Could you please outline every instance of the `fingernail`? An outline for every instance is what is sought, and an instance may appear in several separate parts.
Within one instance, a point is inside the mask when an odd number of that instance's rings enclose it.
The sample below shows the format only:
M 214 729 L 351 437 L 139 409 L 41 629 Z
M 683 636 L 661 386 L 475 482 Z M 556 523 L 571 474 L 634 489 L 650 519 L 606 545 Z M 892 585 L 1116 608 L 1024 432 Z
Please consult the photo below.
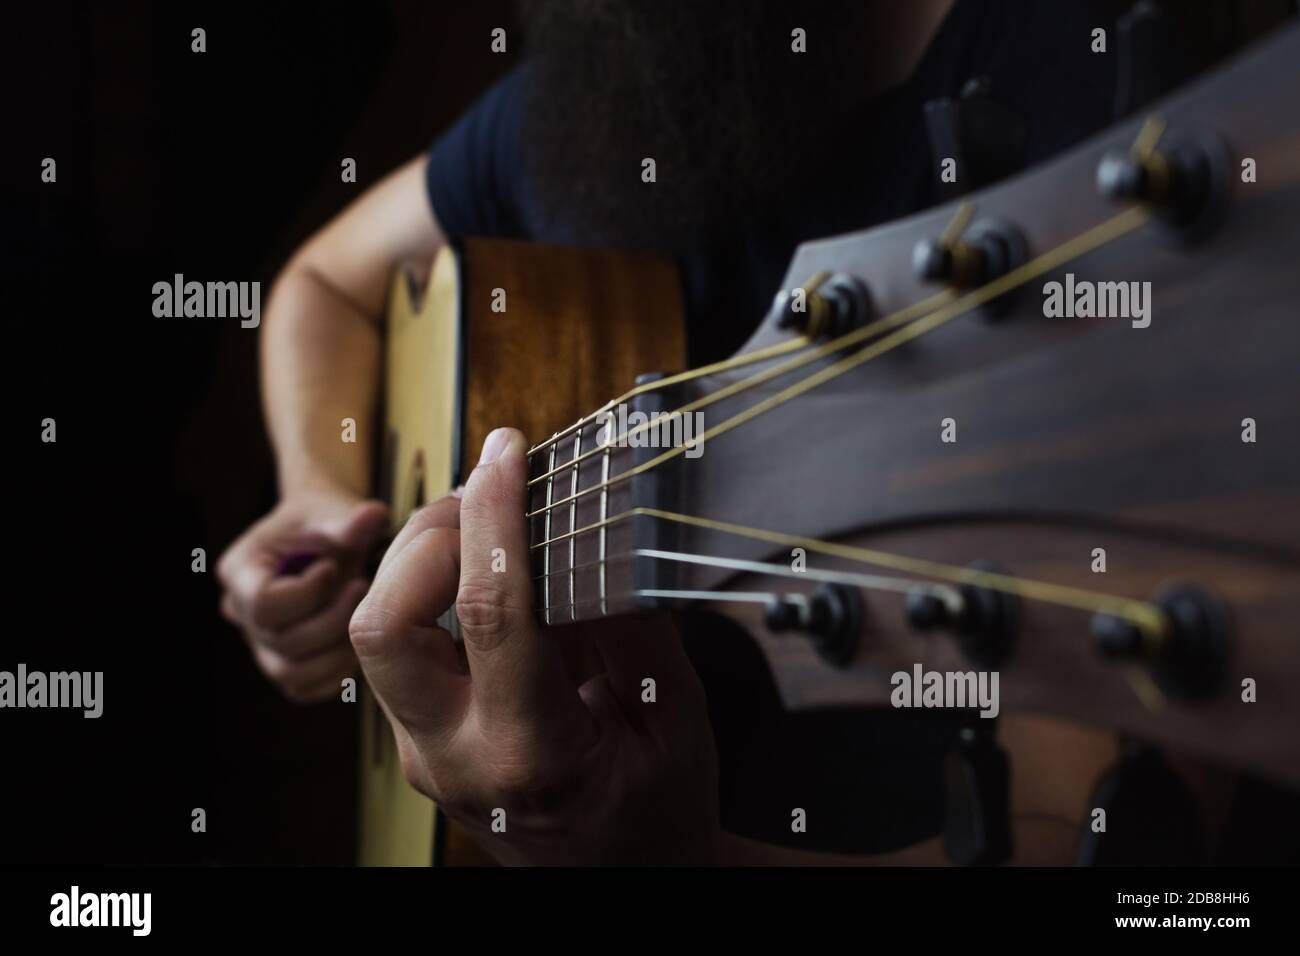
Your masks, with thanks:
M 490 463 L 496 460 L 509 445 L 510 437 L 509 429 L 499 428 L 492 431 L 487 437 L 483 445 L 479 461 L 479 465 Z
M 454 488 L 450 493 L 453 496 L 459 498 L 463 497 L 465 486 L 462 484 Z

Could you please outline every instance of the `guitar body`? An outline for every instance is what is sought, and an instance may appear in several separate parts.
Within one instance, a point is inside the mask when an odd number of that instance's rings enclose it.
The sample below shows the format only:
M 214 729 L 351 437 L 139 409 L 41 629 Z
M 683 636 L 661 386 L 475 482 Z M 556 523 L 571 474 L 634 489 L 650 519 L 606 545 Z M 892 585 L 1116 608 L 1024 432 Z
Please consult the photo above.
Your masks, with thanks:
M 447 494 L 465 480 L 487 433 L 501 425 L 515 426 L 532 438 L 551 435 L 624 388 L 641 372 L 685 368 L 683 316 L 677 274 L 668 262 L 652 257 L 605 250 L 552 247 L 509 241 L 469 240 L 457 249 L 446 247 L 439 254 L 422 289 L 417 274 L 406 269 L 395 276 L 389 298 L 384 387 L 385 444 L 380 469 L 380 494 L 390 503 L 394 534 L 418 506 Z M 382 866 L 481 865 L 492 861 L 453 826 L 436 817 L 434 805 L 405 782 L 387 721 L 367 687 L 364 694 L 361 756 L 361 864 Z

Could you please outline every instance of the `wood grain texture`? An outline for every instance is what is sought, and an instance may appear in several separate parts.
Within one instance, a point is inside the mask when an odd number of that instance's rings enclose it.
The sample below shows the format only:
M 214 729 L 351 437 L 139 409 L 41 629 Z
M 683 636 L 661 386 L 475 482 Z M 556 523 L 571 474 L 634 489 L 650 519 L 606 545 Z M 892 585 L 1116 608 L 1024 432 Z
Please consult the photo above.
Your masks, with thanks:
M 468 342 L 464 438 L 467 467 L 474 461 L 484 438 L 494 427 L 509 425 L 521 429 L 535 444 L 631 388 L 638 373 L 679 370 L 686 359 L 680 290 L 676 270 L 665 260 L 627 252 L 472 239 L 465 243 L 463 274 Z M 495 288 L 505 291 L 506 311 L 497 313 L 491 308 Z

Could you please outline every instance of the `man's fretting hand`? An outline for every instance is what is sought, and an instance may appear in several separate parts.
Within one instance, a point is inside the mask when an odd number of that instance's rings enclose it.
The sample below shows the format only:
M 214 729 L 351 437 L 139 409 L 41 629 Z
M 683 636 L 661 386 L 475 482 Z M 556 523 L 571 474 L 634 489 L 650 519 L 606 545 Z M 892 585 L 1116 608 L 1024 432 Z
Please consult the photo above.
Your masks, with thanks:
M 351 620 L 350 636 L 365 673 L 393 725 L 404 773 L 412 785 L 435 800 L 501 862 L 543 864 L 710 862 L 719 846 L 716 755 L 701 687 L 672 627 L 664 620 L 621 619 L 612 626 L 540 629 L 536 624 L 525 518 L 526 442 L 520 431 L 500 429 L 490 434 L 461 498 L 447 497 L 415 513 L 386 554 L 372 587 Z M 454 603 L 461 625 L 464 655 L 436 619 Z M 655 702 L 642 702 L 642 680 L 655 679 Z M 594 676 L 573 666 L 582 657 L 599 662 Z M 505 549 L 505 570 L 493 571 L 494 549 Z

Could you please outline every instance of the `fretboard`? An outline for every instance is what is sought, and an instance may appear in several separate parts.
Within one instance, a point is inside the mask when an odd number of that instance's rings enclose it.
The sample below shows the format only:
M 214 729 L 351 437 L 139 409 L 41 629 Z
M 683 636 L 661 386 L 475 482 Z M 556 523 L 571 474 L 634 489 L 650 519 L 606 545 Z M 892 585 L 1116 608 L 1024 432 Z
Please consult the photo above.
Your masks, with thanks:
M 599 420 L 571 427 L 538 446 L 530 455 L 529 522 L 531 564 L 538 621 L 546 625 L 557 625 L 625 612 L 636 606 L 632 568 L 634 520 L 621 517 L 632 507 L 632 480 L 612 480 L 633 466 L 633 449 L 604 443 L 608 431 Z

